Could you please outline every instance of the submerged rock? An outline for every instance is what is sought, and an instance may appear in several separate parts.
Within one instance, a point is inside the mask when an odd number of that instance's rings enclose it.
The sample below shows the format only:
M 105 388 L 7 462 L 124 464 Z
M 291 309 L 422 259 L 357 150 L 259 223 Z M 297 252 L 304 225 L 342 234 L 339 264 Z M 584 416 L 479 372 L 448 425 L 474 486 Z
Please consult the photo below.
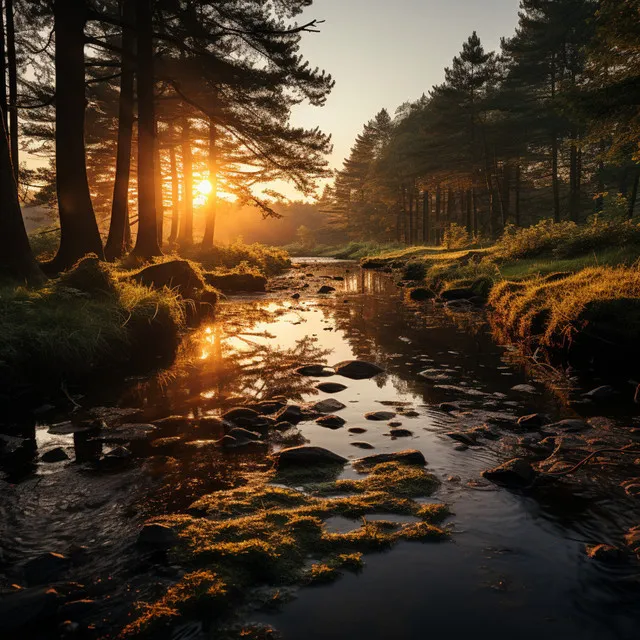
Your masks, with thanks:
M 327 366 L 322 364 L 308 364 L 300 367 L 295 370 L 296 373 L 303 376 L 316 377 L 328 377 L 336 374 L 333 368 Z
M 344 361 L 339 363 L 334 366 L 335 372 L 339 375 L 352 379 L 358 380 L 371 378 L 384 372 L 382 368 L 372 363 L 364 361 L 351 360 L 353 361 Z
M 602 402 L 612 400 L 617 397 L 617 392 L 612 386 L 608 385 L 604 385 L 593 389 L 586 393 L 582 394 L 584 398 Z
M 580 419 L 565 419 L 545 426 L 545 431 L 556 432 L 576 432 L 583 431 L 589 428 L 588 423 Z
M 534 429 L 545 425 L 550 422 L 549 418 L 543 414 L 535 413 L 518 418 L 517 423 L 520 427 L 527 429 Z
M 395 412 L 383 411 L 372 412 L 366 413 L 364 417 L 368 420 L 373 421 L 387 421 L 393 419 L 397 415 Z
M 446 301 L 461 300 L 467 300 L 470 298 L 475 296 L 474 290 L 470 288 L 453 288 L 451 289 L 446 289 L 440 293 L 440 298 Z
M 316 423 L 324 427 L 332 429 L 337 429 L 342 427 L 347 422 L 342 418 L 335 415 L 326 415 L 317 419 Z
M 374 449 L 375 447 L 369 443 L 365 442 L 356 441 L 349 443 L 353 446 L 357 448 L 368 450 Z
M 597 545 L 586 546 L 586 552 L 589 558 L 602 562 L 612 562 L 617 563 L 626 559 L 627 555 L 622 549 L 608 544 L 597 544 Z
M 354 434 L 362 434 L 367 432 L 367 429 L 360 427 L 352 427 L 348 429 L 348 432 Z
M 347 386 L 340 383 L 330 382 L 324 382 L 318 384 L 315 388 L 325 393 L 338 393 L 348 388 Z
M 330 413 L 335 411 L 339 411 L 347 407 L 346 405 L 339 401 L 333 398 L 329 398 L 315 403 L 316 404 L 311 405 L 311 410 L 321 413 Z
M 295 425 L 304 420 L 306 417 L 303 410 L 300 406 L 296 405 L 288 405 L 278 412 L 275 416 L 276 422 L 287 422 Z
M 318 294 L 327 294 L 335 291 L 336 290 L 334 287 L 327 285 L 322 285 L 318 291 Z
M 430 300 L 436 297 L 436 294 L 430 289 L 423 287 L 417 287 L 409 290 L 408 294 L 410 299 L 416 301 L 421 301 Z
M 389 435 L 394 438 L 409 437 L 413 436 L 413 432 L 407 429 L 398 428 L 394 428 L 389 431 Z
M 640 555 L 640 525 L 638 525 L 628 530 L 628 531 L 625 535 L 625 542 L 632 552 Z
M 272 455 L 276 468 L 280 470 L 293 467 L 306 467 L 316 465 L 332 465 L 345 464 L 348 460 L 324 448 L 312 446 L 300 446 L 281 450 Z
M 204 279 L 207 284 L 220 290 L 225 293 L 242 292 L 266 292 L 267 278 L 259 274 L 245 273 L 232 273 L 224 274 L 204 273 Z
M 483 477 L 497 484 L 509 487 L 524 487 L 528 486 L 534 481 L 537 476 L 536 472 L 527 460 L 520 458 L 514 458 L 492 469 L 486 470 L 481 473 Z
M 478 446 L 477 435 L 474 433 L 469 431 L 465 432 L 452 431 L 444 434 L 448 437 L 467 446 Z
M 354 461 L 354 465 L 364 468 L 369 467 L 388 462 L 396 462 L 404 464 L 419 466 L 424 466 L 428 463 L 421 452 L 414 449 L 390 453 L 383 453 L 373 455 Z
M 518 393 L 537 394 L 538 390 L 533 385 L 525 384 L 519 384 L 511 388 L 511 391 L 518 392 Z
M 225 421 L 242 426 L 250 425 L 259 421 L 262 417 L 256 410 L 245 407 L 235 407 L 226 412 L 222 415 L 222 419 Z
M 69 460 L 69 456 L 66 452 L 62 447 L 57 447 L 48 451 L 47 451 L 41 455 L 41 461 L 48 463 L 54 463 L 66 460 Z

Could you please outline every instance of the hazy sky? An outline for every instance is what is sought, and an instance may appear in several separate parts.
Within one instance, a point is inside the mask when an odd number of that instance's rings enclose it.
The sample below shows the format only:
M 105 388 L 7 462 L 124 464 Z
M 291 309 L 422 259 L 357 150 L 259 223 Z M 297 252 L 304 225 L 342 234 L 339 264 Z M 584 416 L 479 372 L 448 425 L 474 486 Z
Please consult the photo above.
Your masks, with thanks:
M 500 37 L 512 35 L 517 22 L 518 0 L 314 0 L 313 4 L 298 21 L 302 22 L 312 18 L 325 19 L 320 32 L 304 34 L 301 51 L 311 64 L 331 73 L 337 83 L 324 108 L 300 107 L 294 115 L 294 124 L 312 127 L 317 125 L 333 135 L 334 151 L 331 161 L 333 167 L 339 167 L 364 123 L 385 106 L 392 114 L 404 101 L 415 99 L 443 80 L 444 69 L 461 49 L 462 44 L 475 29 L 487 50 L 498 49 Z

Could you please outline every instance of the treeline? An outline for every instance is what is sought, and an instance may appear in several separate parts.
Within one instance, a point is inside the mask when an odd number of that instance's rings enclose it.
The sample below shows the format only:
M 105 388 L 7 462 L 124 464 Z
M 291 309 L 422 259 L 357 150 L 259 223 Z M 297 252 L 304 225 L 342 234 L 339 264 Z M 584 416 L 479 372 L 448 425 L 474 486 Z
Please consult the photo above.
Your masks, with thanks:
M 331 212 L 332 224 L 359 239 L 393 240 L 409 243 L 439 243 L 450 229 L 481 237 L 498 237 L 507 225 L 526 225 L 543 218 L 580 222 L 596 212 L 633 217 L 640 177 L 638 140 L 640 132 L 640 0 L 521 0 L 517 33 L 502 40 L 500 52 L 486 52 L 475 31 L 445 71 L 445 80 L 416 101 L 403 104 L 392 119 L 384 108 L 363 129 L 332 186 L 324 194 L 323 206 Z
M 246 0 L 4 0 L 0 5 L 0 112 L 4 131 L 0 138 L 0 269 L 23 279 L 58 272 L 90 252 L 114 261 L 129 251 L 143 260 L 161 254 L 163 244 L 187 246 L 200 239 L 204 248 L 213 246 L 218 195 L 231 194 L 241 203 L 256 206 L 265 216 L 278 216 L 268 201 L 257 196 L 253 187 L 279 179 L 293 183 L 304 195 L 312 194 L 316 179 L 328 175 L 325 156 L 331 147 L 330 138 L 319 130 L 291 127 L 288 116 L 293 105 L 303 102 L 322 106 L 334 83 L 329 75 L 310 66 L 298 52 L 301 35 L 317 30 L 316 20 L 301 25 L 292 21 L 310 4 L 309 0 L 278 0 L 269 3 Z M 35 185 L 35 203 L 56 203 L 62 239 L 56 256 L 47 265 L 35 265 L 21 218 L 18 194 Z M 212 192 L 206 196 L 205 229 L 194 239 L 194 191 L 205 178 Z M 47 170 L 20 165 L 19 152 L 24 148 L 51 159 Z

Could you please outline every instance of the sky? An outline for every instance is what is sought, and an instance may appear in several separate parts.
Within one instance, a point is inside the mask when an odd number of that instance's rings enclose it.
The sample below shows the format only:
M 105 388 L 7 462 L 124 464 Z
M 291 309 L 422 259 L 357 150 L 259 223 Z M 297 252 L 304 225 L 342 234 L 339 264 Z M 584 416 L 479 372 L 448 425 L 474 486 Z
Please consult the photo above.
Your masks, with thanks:
M 324 107 L 299 106 L 293 115 L 292 124 L 319 128 L 333 136 L 334 150 L 330 160 L 332 168 L 339 168 L 364 124 L 383 108 L 387 108 L 392 116 L 396 108 L 406 101 L 416 99 L 444 79 L 444 69 L 460 51 L 463 43 L 475 29 L 487 50 L 499 49 L 500 37 L 512 35 L 516 26 L 519 0 L 316 0 L 297 20 L 301 24 L 313 18 L 325 20 L 320 33 L 305 33 L 301 43 L 301 52 L 313 67 L 324 69 L 334 77 L 336 85 Z

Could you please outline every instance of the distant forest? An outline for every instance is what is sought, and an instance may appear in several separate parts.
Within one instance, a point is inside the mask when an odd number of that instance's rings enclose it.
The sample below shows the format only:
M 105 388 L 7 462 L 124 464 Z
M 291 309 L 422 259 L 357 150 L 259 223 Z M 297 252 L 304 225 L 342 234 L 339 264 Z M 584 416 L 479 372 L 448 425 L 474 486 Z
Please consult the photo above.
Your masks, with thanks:
M 407 242 L 441 242 L 444 232 L 454 223 L 471 234 L 489 238 L 499 236 L 508 225 L 524 226 L 545 218 L 582 222 L 595 213 L 632 218 L 636 209 L 640 171 L 639 135 L 640 129 L 640 0 L 522 0 L 516 34 L 502 40 L 500 52 L 487 52 L 474 31 L 445 72 L 445 80 L 417 100 L 403 104 L 392 118 L 384 108 L 364 126 L 332 187 L 324 193 L 322 208 L 331 211 L 331 224 L 354 238 Z

